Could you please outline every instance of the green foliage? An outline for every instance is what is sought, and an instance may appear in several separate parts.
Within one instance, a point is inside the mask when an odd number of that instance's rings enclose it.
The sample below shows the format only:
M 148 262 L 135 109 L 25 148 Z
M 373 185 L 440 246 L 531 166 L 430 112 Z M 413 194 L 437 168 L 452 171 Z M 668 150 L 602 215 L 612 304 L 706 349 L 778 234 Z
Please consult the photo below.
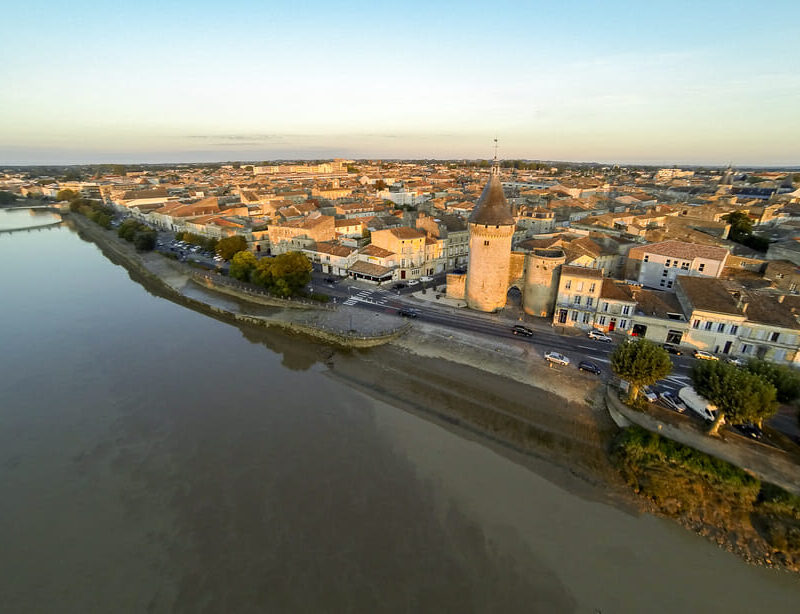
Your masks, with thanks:
M 150 251 L 154 249 L 156 244 L 156 232 L 148 229 L 149 230 L 137 232 L 134 236 L 133 243 L 137 250 L 144 251 Z
M 139 231 L 144 225 L 135 219 L 129 218 L 122 222 L 118 228 L 117 233 L 119 237 L 127 241 L 132 242 L 137 231 Z
M 628 477 L 645 469 L 657 467 L 677 467 L 697 477 L 702 478 L 714 484 L 742 491 L 745 498 L 754 501 L 761 487 L 760 482 L 741 469 L 731 464 L 669 439 L 635 426 L 622 430 L 612 445 L 612 456 L 619 466 L 629 472 Z
M 359 173 L 359 169 L 357 166 L 353 165 L 347 165 L 346 169 L 348 174 L 349 173 Z
M 251 273 L 251 282 L 265 288 L 272 294 L 285 297 L 297 295 L 310 282 L 312 266 L 308 258 L 300 252 L 291 252 L 272 258 L 263 258 L 257 262 L 255 269 Z
M 56 201 L 72 201 L 80 197 L 79 193 L 69 189 L 62 189 L 57 192 L 56 197 Z
M 16 195 L 10 192 L 6 191 L 0 191 L 0 205 L 4 205 L 14 203 L 17 199 Z
M 792 402 L 800 398 L 800 372 L 796 371 L 785 365 L 779 365 L 762 360 L 756 359 L 750 359 L 746 366 L 747 371 L 754 373 L 773 385 L 776 389 L 777 399 L 780 403 L 787 404 Z
M 629 381 L 629 402 L 635 402 L 642 387 L 650 385 L 667 376 L 672 371 L 672 363 L 667 352 L 661 347 L 649 341 L 642 339 L 619 344 L 611 355 L 611 369 L 619 378 Z
M 250 281 L 252 272 L 256 269 L 257 260 L 254 254 L 248 251 L 238 251 L 230 261 L 229 276 L 240 281 Z
M 718 415 L 710 431 L 714 435 L 725 418 L 736 424 L 750 422 L 759 424 L 774 414 L 777 408 L 776 395 L 776 388 L 763 377 L 747 370 L 740 369 L 731 364 L 719 361 L 697 361 L 692 370 L 691 377 L 696 391 L 717 407 Z
M 734 211 L 722 217 L 731 225 L 729 238 L 734 241 L 758 251 L 766 252 L 769 246 L 769 238 L 762 236 L 753 234 L 753 223 L 747 214 L 739 211 Z
M 247 249 L 247 242 L 245 238 L 239 235 L 234 235 L 234 236 L 221 239 L 217 244 L 216 249 L 217 254 L 221 256 L 225 261 L 230 261 L 236 253 Z
M 71 212 L 79 213 L 101 226 L 107 229 L 111 227 L 111 223 L 114 214 L 112 209 L 97 201 L 78 197 L 71 201 L 69 207 Z

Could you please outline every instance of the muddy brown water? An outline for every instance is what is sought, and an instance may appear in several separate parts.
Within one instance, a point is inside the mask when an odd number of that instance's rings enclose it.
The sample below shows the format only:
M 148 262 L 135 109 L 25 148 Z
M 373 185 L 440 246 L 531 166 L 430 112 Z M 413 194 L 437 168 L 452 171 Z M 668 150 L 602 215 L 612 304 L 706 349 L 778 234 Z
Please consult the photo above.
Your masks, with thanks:
M 605 501 L 603 491 L 542 460 L 520 461 L 479 436 L 404 405 L 402 385 L 392 386 L 393 397 L 369 394 L 369 386 L 386 387 L 370 362 L 381 353 L 334 354 L 329 348 L 278 334 L 242 330 L 154 296 L 64 225 L 42 232 L 6 235 L 0 243 L 0 612 L 431 612 L 798 612 L 800 583 L 788 574 L 751 566 L 668 521 L 636 513 Z M 530 402 L 539 409 L 569 410 L 554 398 L 531 391 Z M 455 389 L 449 402 L 440 388 L 430 405 L 464 402 Z

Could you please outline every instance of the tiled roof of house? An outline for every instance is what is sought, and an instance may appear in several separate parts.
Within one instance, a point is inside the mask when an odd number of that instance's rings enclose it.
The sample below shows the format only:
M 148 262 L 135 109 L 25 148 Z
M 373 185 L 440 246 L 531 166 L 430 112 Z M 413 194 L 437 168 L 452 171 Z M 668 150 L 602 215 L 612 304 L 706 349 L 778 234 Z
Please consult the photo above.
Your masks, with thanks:
M 725 286 L 719 279 L 706 277 L 678 276 L 677 281 L 680 288 L 691 304 L 694 309 L 734 315 L 743 315 L 741 307 L 728 291 Z
M 703 258 L 722 261 L 726 258 L 729 253 L 727 249 L 722 248 L 709 245 L 702 245 L 677 241 L 662 241 L 664 242 L 650 244 L 639 247 L 631 248 L 630 257 L 634 257 L 648 253 L 679 258 L 687 260 L 698 258 Z

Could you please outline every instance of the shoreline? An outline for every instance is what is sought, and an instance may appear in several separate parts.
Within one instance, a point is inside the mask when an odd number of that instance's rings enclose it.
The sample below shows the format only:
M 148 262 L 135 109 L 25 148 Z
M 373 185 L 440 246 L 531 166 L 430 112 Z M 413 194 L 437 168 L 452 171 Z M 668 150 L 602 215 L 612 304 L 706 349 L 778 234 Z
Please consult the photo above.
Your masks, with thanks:
M 249 338 L 246 329 L 285 333 L 329 346 L 310 360 L 327 364 L 329 376 L 338 379 L 370 396 L 473 438 L 524 465 L 547 464 L 552 481 L 560 487 L 581 489 L 583 495 L 618 507 L 671 520 L 751 564 L 781 569 L 797 575 L 800 569 L 778 564 L 751 540 L 743 546 L 736 531 L 725 526 L 725 522 L 710 523 L 696 518 L 665 513 L 657 504 L 626 486 L 609 453 L 612 440 L 619 431 L 606 409 L 604 395 L 605 383 L 587 376 L 571 377 L 538 361 L 531 361 L 523 343 L 501 344 L 476 335 L 463 335 L 427 323 L 417 323 L 409 332 L 366 345 L 349 344 L 318 329 L 279 317 L 286 312 L 275 306 L 276 314 L 254 316 L 234 312 L 188 296 L 175 287 L 187 282 L 187 275 L 178 271 L 164 256 L 152 254 L 164 264 L 156 274 L 133 248 L 87 220 L 73 215 L 65 217 L 113 262 L 125 268 L 132 279 L 153 294 L 237 327 Z M 233 297 L 246 303 L 246 298 Z

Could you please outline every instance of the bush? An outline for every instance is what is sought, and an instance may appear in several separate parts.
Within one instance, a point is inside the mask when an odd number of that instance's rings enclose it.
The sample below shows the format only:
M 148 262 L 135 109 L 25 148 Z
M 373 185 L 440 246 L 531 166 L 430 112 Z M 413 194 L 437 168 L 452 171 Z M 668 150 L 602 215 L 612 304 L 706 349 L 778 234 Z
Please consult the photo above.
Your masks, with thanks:
M 156 242 L 156 232 L 149 229 L 137 232 L 134 236 L 133 242 L 136 249 L 142 251 L 151 251 L 155 248 Z

